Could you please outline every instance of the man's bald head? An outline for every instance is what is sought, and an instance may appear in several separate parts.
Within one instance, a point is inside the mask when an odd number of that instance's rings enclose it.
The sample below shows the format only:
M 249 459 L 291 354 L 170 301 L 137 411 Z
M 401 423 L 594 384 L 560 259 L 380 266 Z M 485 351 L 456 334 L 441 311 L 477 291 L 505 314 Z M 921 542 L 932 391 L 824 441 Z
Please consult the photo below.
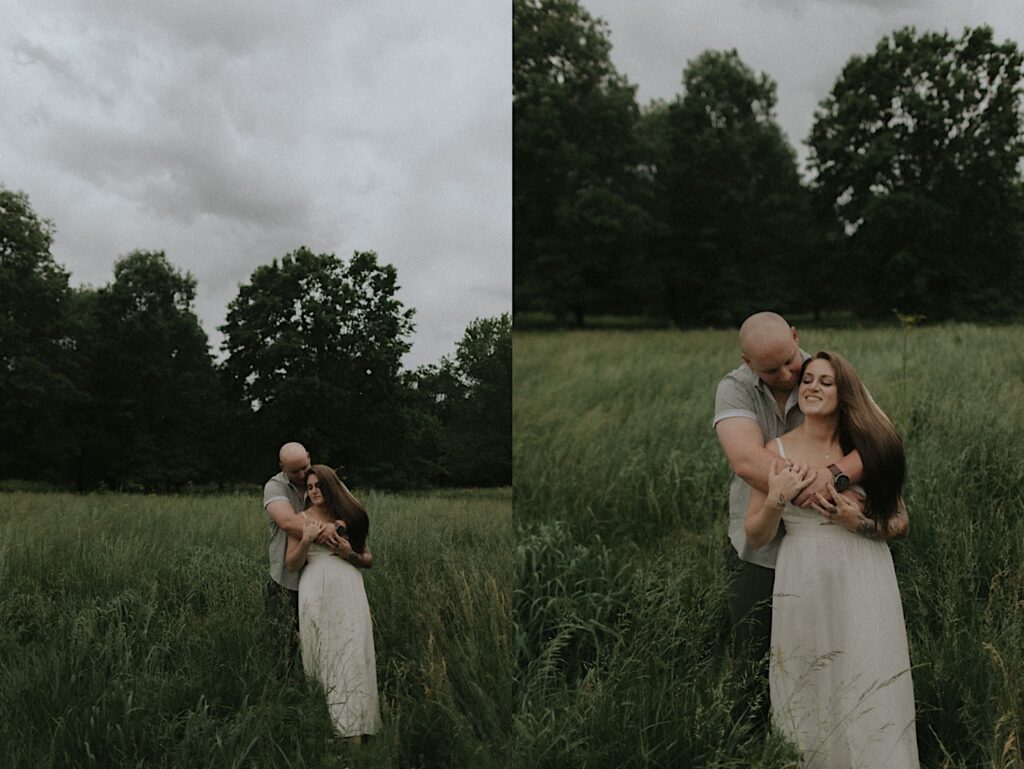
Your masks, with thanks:
M 780 343 L 787 343 L 791 338 L 791 327 L 783 317 L 773 312 L 761 312 L 750 316 L 744 321 L 740 328 L 739 335 L 741 351 L 746 358 L 756 358 L 767 348 L 775 347 Z
M 311 467 L 311 461 L 307 449 L 301 444 L 297 442 L 290 442 L 283 445 L 279 452 L 280 467 L 292 483 L 299 486 L 304 484 Z
M 777 390 L 791 390 L 796 383 L 802 362 L 797 331 L 781 316 L 773 312 L 760 312 L 748 317 L 741 326 L 739 335 L 742 358 L 755 373 L 771 388 Z
M 308 451 L 301 443 L 295 442 L 288 442 L 282 446 L 279 452 L 279 461 L 283 464 L 300 460 L 308 456 Z

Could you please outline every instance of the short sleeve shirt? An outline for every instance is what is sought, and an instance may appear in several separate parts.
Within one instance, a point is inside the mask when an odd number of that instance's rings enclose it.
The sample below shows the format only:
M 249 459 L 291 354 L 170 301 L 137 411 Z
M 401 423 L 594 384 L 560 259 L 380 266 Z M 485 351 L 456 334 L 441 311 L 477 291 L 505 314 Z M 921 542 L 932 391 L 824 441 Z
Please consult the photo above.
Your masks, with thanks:
M 804 420 L 798 406 L 798 387 L 794 387 L 786 404 L 785 412 L 780 414 L 777 403 L 770 389 L 749 366 L 742 364 L 724 377 L 719 383 L 716 392 L 714 426 L 724 419 L 743 418 L 758 422 L 765 443 L 799 426 Z M 775 567 L 779 544 L 783 533 L 782 527 L 771 543 L 755 551 L 748 545 L 744 529 L 744 521 L 750 496 L 750 486 L 741 478 L 732 472 L 729 499 L 729 538 L 741 560 L 770 568 Z M 801 349 L 801 357 L 805 360 L 810 356 Z
M 297 590 L 300 574 L 287 570 L 284 564 L 288 536 L 286 531 L 278 527 L 268 512 L 267 517 L 270 525 L 271 537 L 269 548 L 270 576 L 275 582 L 288 589 Z M 293 485 L 282 471 L 267 481 L 264 487 L 264 498 L 263 503 L 265 512 L 270 503 L 277 500 L 285 500 L 291 504 L 293 510 L 297 515 L 303 510 L 305 491 Z

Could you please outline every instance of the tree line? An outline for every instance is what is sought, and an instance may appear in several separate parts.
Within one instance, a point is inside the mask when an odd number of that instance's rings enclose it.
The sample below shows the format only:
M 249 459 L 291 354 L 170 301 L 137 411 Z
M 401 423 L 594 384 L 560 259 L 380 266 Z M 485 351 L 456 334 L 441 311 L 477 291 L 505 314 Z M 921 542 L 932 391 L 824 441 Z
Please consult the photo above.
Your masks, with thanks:
M 914 313 L 931 319 L 996 320 L 1019 318 L 1024 289 L 1024 197 L 1022 187 L 1024 65 L 1014 42 L 996 43 L 990 27 L 967 28 L 960 37 L 905 28 L 882 38 L 871 52 L 851 58 L 816 111 L 809 138 L 806 179 L 799 171 L 796 153 L 775 119 L 776 84 L 767 74 L 754 72 L 735 51 L 706 51 L 686 64 L 677 98 L 638 106 L 634 86 L 612 66 L 608 24 L 591 16 L 578 0 L 513 0 L 514 312 L 550 313 L 561 323 L 583 324 L 592 315 L 645 315 L 671 319 L 677 326 L 732 325 L 752 311 L 770 307 L 786 312 L 851 311 L 863 319 Z
M 81 490 L 101 488 L 170 491 L 263 481 L 276 466 L 276 450 L 286 439 L 303 441 L 317 461 L 334 465 L 352 485 L 397 488 L 511 484 L 511 317 L 477 319 L 468 326 L 453 355 L 411 371 L 403 369 L 400 358 L 410 349 L 414 311 L 397 300 L 398 272 L 372 252 L 357 252 L 348 260 L 302 248 L 257 268 L 230 303 L 223 327 L 223 362 L 216 362 L 194 309 L 196 279 L 172 265 L 161 251 L 135 251 L 117 259 L 109 285 L 70 287 L 68 273 L 50 253 L 55 226 L 35 213 L 26 194 L 0 188 L 0 437 L 0 478 L 47 482 Z

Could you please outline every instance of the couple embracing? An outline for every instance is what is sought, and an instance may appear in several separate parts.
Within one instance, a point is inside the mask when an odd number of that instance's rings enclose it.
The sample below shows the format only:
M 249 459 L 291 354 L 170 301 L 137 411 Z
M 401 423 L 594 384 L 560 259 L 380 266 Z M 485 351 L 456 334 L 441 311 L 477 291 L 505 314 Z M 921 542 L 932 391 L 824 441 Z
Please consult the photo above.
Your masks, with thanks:
M 714 426 L 731 468 L 729 539 L 725 560 L 730 573 L 729 607 L 733 628 L 733 678 L 737 696 L 734 718 L 764 722 L 768 703 L 774 726 L 801 749 L 806 768 L 918 769 L 913 691 L 905 625 L 897 582 L 887 541 L 907 535 L 908 519 L 900 496 L 906 468 L 902 442 L 889 419 L 875 403 L 850 363 L 838 353 L 823 350 L 812 356 L 800 349 L 798 333 L 778 314 L 763 312 L 749 317 L 739 329 L 743 364 L 720 380 L 716 395 Z M 769 699 L 763 695 L 764 662 L 768 664 Z
M 267 586 L 268 610 L 288 638 L 276 651 L 290 660 L 297 630 L 304 672 L 323 686 L 331 717 L 339 734 L 357 743 L 377 732 L 380 724 L 372 624 L 361 571 L 372 567 L 373 559 L 367 540 L 369 524 L 367 512 L 330 467 L 312 464 L 306 448 L 294 442 L 283 445 L 279 454 L 281 472 L 269 479 L 264 488 L 264 504 L 271 531 L 269 551 L 271 578 Z

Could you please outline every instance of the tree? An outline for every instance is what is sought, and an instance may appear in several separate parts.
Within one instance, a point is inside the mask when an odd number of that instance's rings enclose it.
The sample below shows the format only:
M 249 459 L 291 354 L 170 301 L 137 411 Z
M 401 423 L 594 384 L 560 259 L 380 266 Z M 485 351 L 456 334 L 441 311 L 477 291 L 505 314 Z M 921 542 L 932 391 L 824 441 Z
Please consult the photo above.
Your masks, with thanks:
M 374 252 L 356 252 L 347 264 L 332 254 L 316 254 L 304 247 L 257 269 L 229 306 L 224 332 L 225 370 L 235 395 L 246 404 L 253 429 L 254 462 L 265 462 L 285 439 L 303 439 L 319 460 L 346 467 L 350 481 L 396 486 L 414 484 L 406 440 L 405 406 L 408 395 L 403 385 L 401 358 L 409 348 L 413 311 L 404 309 L 397 297 L 397 272 L 392 265 L 380 265 Z
M 440 366 L 444 397 L 442 421 L 444 428 L 442 463 L 456 484 L 483 486 L 510 485 L 512 481 L 511 455 L 512 435 L 512 353 L 511 318 L 505 314 L 495 318 L 478 319 L 469 325 L 458 345 L 454 359 L 444 358 Z
M 118 487 L 137 485 L 145 488 L 174 489 L 189 483 L 223 479 L 221 435 L 225 426 L 220 422 L 223 406 L 207 338 L 193 310 L 196 282 L 191 274 L 179 271 L 168 262 L 163 252 L 134 251 L 115 262 L 113 283 L 97 290 L 81 289 L 78 295 L 84 326 L 79 348 L 87 374 L 85 384 L 91 400 L 80 419 L 79 472 L 81 486 L 99 481 Z
M 646 212 L 634 201 L 635 161 L 633 129 L 638 117 L 634 87 L 615 71 L 609 57 L 611 47 L 604 22 L 591 17 L 577 0 L 513 0 L 513 160 L 514 298 L 518 309 L 545 309 L 563 318 L 572 315 L 579 324 L 588 312 L 631 307 L 632 297 L 624 297 L 620 277 L 629 275 L 641 256 L 636 235 L 644 231 Z
M 937 32 L 918 36 L 913 28 L 904 28 L 881 40 L 871 55 L 852 57 L 817 112 L 809 141 L 814 190 L 820 202 L 841 224 L 848 235 L 841 272 L 853 281 L 859 311 L 874 315 L 889 314 L 894 305 L 904 312 L 923 313 L 933 320 L 948 317 L 999 317 L 1017 313 L 1024 291 L 1020 162 L 1024 152 L 1021 105 L 1024 71 L 1021 55 L 1014 43 L 995 44 L 991 28 L 967 29 L 958 40 Z
M 70 443 L 63 426 L 69 412 L 80 402 L 82 395 L 71 380 L 69 307 L 70 295 L 67 272 L 55 262 L 50 251 L 54 233 L 53 224 L 33 212 L 27 194 L 0 188 L 0 388 L 4 401 L 0 416 L 0 477 L 18 477 L 29 479 L 61 480 L 68 471 L 62 460 Z
M 812 232 L 806 191 L 801 184 L 793 151 L 775 120 L 776 85 L 766 74 L 756 75 L 735 52 L 706 51 L 688 64 L 684 74 L 684 94 L 667 108 L 668 155 L 656 168 L 660 220 L 663 234 L 656 249 L 668 311 L 677 325 L 732 323 L 759 309 L 770 307 L 784 310 L 793 292 L 792 275 L 799 274 L 808 257 Z

